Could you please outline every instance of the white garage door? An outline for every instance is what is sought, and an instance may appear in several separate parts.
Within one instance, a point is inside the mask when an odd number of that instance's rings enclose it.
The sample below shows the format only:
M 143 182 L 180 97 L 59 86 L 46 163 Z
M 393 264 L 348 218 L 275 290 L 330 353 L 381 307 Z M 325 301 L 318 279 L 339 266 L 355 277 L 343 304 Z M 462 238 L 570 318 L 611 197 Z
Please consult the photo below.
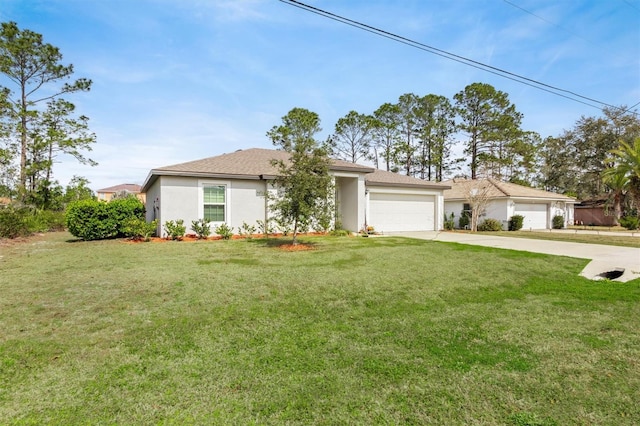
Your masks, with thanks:
M 434 230 L 435 197 L 431 195 L 380 193 L 370 193 L 369 203 L 370 211 L 368 221 L 377 231 L 386 232 L 413 231 Z
M 515 214 L 524 216 L 523 225 L 523 229 L 548 229 L 547 208 L 547 204 L 530 204 L 516 203 L 515 208 Z

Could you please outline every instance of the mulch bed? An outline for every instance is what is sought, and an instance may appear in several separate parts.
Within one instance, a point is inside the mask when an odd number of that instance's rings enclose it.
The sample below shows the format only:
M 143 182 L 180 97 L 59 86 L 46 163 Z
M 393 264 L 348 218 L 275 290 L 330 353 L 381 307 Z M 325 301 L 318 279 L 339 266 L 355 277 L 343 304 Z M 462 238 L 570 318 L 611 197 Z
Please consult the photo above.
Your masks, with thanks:
M 303 243 L 299 243 L 295 245 L 290 243 L 284 243 L 282 244 L 274 245 L 274 247 L 281 250 L 290 252 L 297 251 L 305 251 L 314 250 L 314 245 Z M 176 242 L 216 241 L 222 240 L 222 237 L 218 236 L 211 236 L 206 238 L 200 239 L 194 234 L 187 234 Z M 165 243 L 175 241 L 170 239 L 161 237 L 151 237 L 149 242 L 158 243 Z M 298 236 L 317 236 L 326 235 L 326 233 L 316 232 L 310 232 L 312 233 L 298 234 Z M 143 243 L 143 240 L 137 240 L 125 239 L 124 243 L 132 244 Z M 231 239 L 236 240 L 243 239 L 247 239 L 247 236 L 233 235 Z M 266 237 L 262 234 L 255 234 L 251 236 L 254 239 L 263 239 Z M 279 238 L 283 237 L 283 234 L 270 234 L 268 238 Z

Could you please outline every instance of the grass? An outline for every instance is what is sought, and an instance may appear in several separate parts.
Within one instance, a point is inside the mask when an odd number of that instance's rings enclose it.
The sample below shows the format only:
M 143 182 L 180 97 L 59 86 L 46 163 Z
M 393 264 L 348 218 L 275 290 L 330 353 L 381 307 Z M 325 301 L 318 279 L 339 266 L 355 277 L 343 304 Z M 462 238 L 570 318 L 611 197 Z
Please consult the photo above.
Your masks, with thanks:
M 558 241 L 564 241 L 580 243 L 595 244 L 600 244 L 617 246 L 634 247 L 640 247 L 640 236 L 610 235 L 602 235 L 593 230 L 593 233 L 578 233 L 567 230 L 561 232 L 539 231 L 527 231 L 522 230 L 518 231 L 509 231 L 483 232 L 479 234 L 509 237 L 547 240 Z
M 284 252 L 271 240 L 128 244 L 121 241 L 68 242 L 69 234 L 55 233 L 0 248 L 0 424 L 501 424 L 512 425 L 637 424 L 640 414 L 637 398 L 640 382 L 640 279 L 626 283 L 592 282 L 578 276 L 586 260 L 400 238 L 313 238 L 314 251 Z

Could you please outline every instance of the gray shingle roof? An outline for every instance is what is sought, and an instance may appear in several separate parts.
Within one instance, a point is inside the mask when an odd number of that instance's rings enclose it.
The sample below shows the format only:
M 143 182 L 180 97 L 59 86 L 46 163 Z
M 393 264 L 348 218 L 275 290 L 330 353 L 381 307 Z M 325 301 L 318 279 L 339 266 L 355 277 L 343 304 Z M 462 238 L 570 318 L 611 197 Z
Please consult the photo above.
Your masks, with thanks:
M 480 185 L 490 185 L 488 193 L 491 198 L 516 198 L 541 199 L 570 202 L 571 201 L 575 202 L 575 199 L 567 196 L 539 189 L 524 186 L 511 183 L 498 181 L 493 179 L 479 179 Z M 463 200 L 467 197 L 465 193 L 468 189 L 467 179 L 455 179 L 442 182 L 449 185 L 452 188 L 444 191 L 444 195 L 445 201 L 450 200 Z
M 160 176 L 165 175 L 176 176 L 254 179 L 273 178 L 277 173 L 277 168 L 271 165 L 271 160 L 278 160 L 287 161 L 289 157 L 288 153 L 284 151 L 256 148 L 252 148 L 193 161 L 156 168 L 151 170 L 143 186 L 143 191 L 147 190 L 152 183 Z M 343 171 L 361 173 L 365 173 L 365 182 L 372 185 L 389 186 L 409 186 L 429 188 L 443 188 L 442 184 L 422 180 L 407 176 L 375 169 L 371 167 L 352 163 L 332 158 L 330 167 L 331 171 Z
M 366 175 L 365 179 L 366 185 L 377 186 L 389 186 L 412 187 L 425 188 L 444 189 L 451 188 L 447 183 L 440 183 L 419 179 L 409 176 L 382 170 L 375 169 L 373 173 Z

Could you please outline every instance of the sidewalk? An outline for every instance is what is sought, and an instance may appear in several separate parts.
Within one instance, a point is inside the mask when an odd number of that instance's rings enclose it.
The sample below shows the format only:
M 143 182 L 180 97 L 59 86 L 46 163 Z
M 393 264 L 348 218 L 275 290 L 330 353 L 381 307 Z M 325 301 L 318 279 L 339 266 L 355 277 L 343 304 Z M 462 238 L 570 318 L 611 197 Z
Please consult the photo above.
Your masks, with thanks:
M 485 234 L 480 235 L 466 233 L 426 231 L 422 232 L 412 232 L 394 233 L 393 235 L 437 241 L 450 242 L 540 253 L 586 259 L 592 260 L 583 270 L 580 275 L 590 279 L 602 279 L 598 275 L 607 272 L 618 270 L 624 270 L 623 275 L 613 281 L 626 282 L 640 277 L 640 248 L 622 247 L 605 245 L 518 238 L 493 236 Z M 621 233 L 615 232 L 618 236 Z
M 522 232 L 558 233 L 563 234 L 575 234 L 596 235 L 619 236 L 636 237 L 640 238 L 640 230 L 632 231 L 609 231 L 597 229 L 590 229 L 560 229 L 538 230 L 527 230 L 523 229 Z

